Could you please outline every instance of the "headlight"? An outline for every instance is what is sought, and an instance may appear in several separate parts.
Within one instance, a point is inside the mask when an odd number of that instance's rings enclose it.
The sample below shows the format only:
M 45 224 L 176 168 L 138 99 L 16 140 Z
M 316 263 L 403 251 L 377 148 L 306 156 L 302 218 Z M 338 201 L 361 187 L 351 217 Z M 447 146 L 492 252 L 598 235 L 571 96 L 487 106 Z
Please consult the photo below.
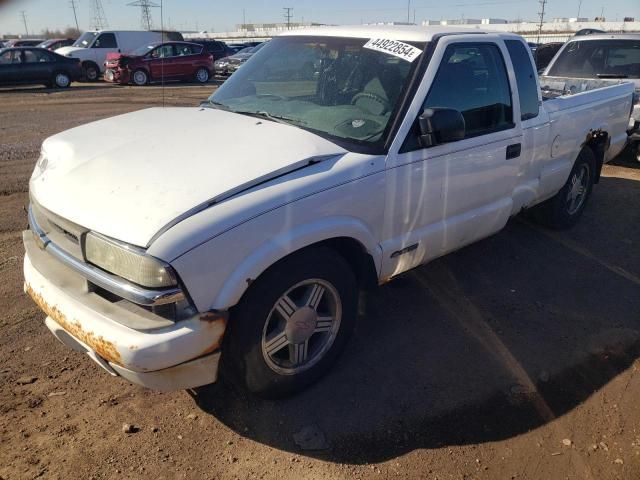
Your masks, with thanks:
M 155 288 L 173 286 L 177 284 L 176 278 L 170 266 L 134 247 L 109 240 L 97 234 L 91 232 L 86 235 L 85 242 L 85 256 L 87 261 L 109 272 L 135 283 L 146 287 Z

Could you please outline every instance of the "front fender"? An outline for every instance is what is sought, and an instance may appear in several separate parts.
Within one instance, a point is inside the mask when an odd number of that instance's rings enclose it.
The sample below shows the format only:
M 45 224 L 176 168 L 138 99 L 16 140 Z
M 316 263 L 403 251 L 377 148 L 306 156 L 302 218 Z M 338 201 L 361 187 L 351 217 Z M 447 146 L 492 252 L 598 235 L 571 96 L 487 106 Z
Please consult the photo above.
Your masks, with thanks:
M 215 299 L 212 308 L 222 309 L 237 304 L 251 282 L 257 278 L 268 268 L 275 263 L 293 252 L 325 240 L 344 237 L 357 240 L 373 258 L 377 273 L 380 272 L 382 252 L 372 233 L 363 223 L 352 217 L 327 217 L 311 223 L 298 226 L 292 230 L 267 240 L 255 250 L 239 265 L 225 282 Z
M 273 264 L 295 251 L 328 239 L 346 237 L 358 241 L 374 260 L 377 272 L 380 271 L 382 252 L 374 234 L 366 224 L 357 218 L 346 216 L 337 216 L 325 217 L 287 229 L 278 229 L 278 220 L 275 213 L 263 216 L 213 239 L 174 261 L 172 265 L 184 281 L 191 297 L 199 311 L 215 310 L 225 310 L 237 304 L 251 283 Z M 219 259 L 215 264 L 210 264 L 210 259 Z M 264 235 L 256 234 L 264 231 Z

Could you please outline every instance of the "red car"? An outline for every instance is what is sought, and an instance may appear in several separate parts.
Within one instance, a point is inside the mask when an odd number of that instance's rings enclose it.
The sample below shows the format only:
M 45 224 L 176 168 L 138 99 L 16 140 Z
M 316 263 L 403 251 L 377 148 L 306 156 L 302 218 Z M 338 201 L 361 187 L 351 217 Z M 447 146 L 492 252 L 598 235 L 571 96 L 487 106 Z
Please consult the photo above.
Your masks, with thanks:
M 194 80 L 200 83 L 207 83 L 213 71 L 213 56 L 204 50 L 202 45 L 186 42 L 160 42 L 143 46 L 128 54 L 107 54 L 104 77 L 105 81 L 116 83 L 141 85 L 162 80 Z

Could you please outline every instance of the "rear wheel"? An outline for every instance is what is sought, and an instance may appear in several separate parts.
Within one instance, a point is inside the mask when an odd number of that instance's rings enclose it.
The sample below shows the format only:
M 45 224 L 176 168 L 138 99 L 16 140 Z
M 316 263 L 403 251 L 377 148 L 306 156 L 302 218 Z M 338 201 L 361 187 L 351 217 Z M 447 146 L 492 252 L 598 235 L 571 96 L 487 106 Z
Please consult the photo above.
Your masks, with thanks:
M 533 209 L 534 218 L 543 224 L 556 229 L 565 229 L 574 225 L 581 216 L 591 192 L 595 176 L 596 160 L 593 151 L 588 147 L 584 147 L 580 152 L 567 181 L 563 187 L 556 195 Z
M 195 80 L 200 83 L 207 83 L 209 79 L 210 75 L 209 71 L 205 68 L 200 68 L 196 71 L 195 76 Z
M 148 75 L 145 70 L 139 69 L 134 72 L 132 78 L 133 83 L 138 86 L 143 86 L 147 84 L 148 82 Z
M 225 373 L 229 373 L 236 384 L 254 393 L 268 397 L 280 397 L 300 391 L 323 375 L 342 351 L 355 324 L 357 312 L 358 289 L 354 274 L 343 258 L 331 249 L 315 247 L 293 254 L 272 267 L 254 282 L 237 308 L 232 311 L 222 357 Z
M 68 74 L 64 72 L 58 72 L 54 74 L 54 75 L 52 83 L 55 87 L 60 88 L 66 88 L 70 86 L 71 80 Z

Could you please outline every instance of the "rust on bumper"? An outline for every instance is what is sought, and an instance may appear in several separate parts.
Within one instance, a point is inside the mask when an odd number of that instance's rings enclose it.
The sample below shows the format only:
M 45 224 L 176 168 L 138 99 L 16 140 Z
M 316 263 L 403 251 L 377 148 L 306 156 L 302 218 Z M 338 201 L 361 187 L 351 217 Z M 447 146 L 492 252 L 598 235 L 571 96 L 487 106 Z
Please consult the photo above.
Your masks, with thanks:
M 93 349 L 96 353 L 109 362 L 122 366 L 121 356 L 115 345 L 101 336 L 97 336 L 91 332 L 84 331 L 78 321 L 71 321 L 55 306 L 50 305 L 43 299 L 41 295 L 34 291 L 30 285 L 26 283 L 25 289 L 34 301 L 43 311 L 66 331 L 71 335 Z

